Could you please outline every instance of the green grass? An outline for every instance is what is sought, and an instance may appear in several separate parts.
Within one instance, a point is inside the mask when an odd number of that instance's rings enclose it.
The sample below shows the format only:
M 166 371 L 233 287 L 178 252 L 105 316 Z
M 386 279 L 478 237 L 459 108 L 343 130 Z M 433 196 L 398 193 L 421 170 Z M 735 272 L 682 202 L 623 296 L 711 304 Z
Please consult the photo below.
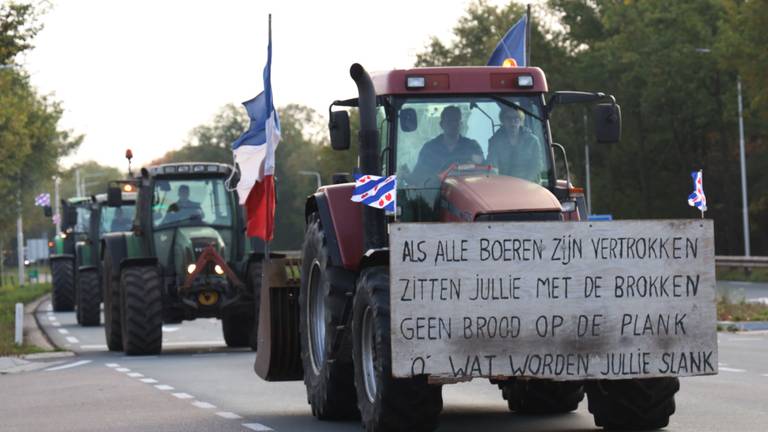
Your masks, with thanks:
M 768 268 L 754 268 L 747 274 L 744 269 L 727 267 L 716 267 L 716 280 L 723 280 L 740 281 L 749 282 L 768 282 Z
M 0 356 L 15 355 L 25 354 L 44 351 L 41 348 L 29 345 L 16 346 L 14 342 L 15 328 L 15 303 L 21 303 L 28 304 L 51 290 L 51 283 L 40 283 L 38 284 L 31 284 L 20 288 L 12 285 L 8 285 L 0 286 Z

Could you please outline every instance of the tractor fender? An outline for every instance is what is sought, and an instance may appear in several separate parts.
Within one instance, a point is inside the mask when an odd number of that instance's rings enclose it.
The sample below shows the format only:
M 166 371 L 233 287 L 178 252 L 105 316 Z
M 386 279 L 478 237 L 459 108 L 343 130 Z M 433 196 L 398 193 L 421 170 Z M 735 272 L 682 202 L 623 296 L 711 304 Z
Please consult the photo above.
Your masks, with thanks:
M 121 260 L 119 264 L 120 271 L 121 271 L 127 268 L 141 266 L 157 266 L 158 262 L 157 257 L 126 257 Z
M 352 191 L 354 187 L 353 183 L 342 184 L 325 186 L 307 200 L 305 207 L 305 218 L 308 220 L 310 214 L 314 212 L 318 213 L 325 233 L 329 256 L 332 266 L 341 267 L 351 271 L 357 271 L 363 255 L 363 240 L 362 205 L 351 201 Z
M 366 268 L 376 266 L 389 266 L 390 259 L 389 248 L 379 248 L 375 249 L 370 249 L 366 251 L 363 255 L 359 265 L 360 272 L 361 271 Z
M 110 253 L 111 265 L 111 269 L 120 269 L 121 262 L 127 255 L 127 247 L 126 240 L 122 234 L 123 233 L 110 233 L 105 235 L 104 235 L 101 241 L 100 254 L 100 259 L 103 260 L 108 249 Z
M 74 260 L 75 256 L 71 254 L 60 254 L 56 255 L 53 255 L 49 257 L 50 262 L 51 261 L 60 260 Z

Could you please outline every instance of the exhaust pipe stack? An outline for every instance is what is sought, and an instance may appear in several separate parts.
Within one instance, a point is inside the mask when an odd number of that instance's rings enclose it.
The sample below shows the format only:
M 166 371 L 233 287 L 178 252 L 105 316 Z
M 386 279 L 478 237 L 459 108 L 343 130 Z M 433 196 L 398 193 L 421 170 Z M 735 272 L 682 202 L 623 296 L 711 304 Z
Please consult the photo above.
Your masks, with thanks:
M 376 120 L 376 96 L 372 81 L 367 71 L 360 64 L 356 63 L 350 67 L 350 75 L 357 85 L 358 91 L 358 103 L 360 119 L 359 142 L 359 150 L 360 168 L 362 174 L 381 175 L 379 160 L 379 151 L 378 147 L 379 135 Z M 381 248 L 387 246 L 385 221 L 383 211 L 367 206 L 363 206 L 364 246 L 364 250 Z

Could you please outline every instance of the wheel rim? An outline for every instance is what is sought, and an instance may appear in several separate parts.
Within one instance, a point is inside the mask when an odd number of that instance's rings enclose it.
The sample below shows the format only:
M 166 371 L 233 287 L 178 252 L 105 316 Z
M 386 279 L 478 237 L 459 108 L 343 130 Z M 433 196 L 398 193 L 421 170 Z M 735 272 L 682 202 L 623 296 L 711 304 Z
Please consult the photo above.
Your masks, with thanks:
M 368 306 L 364 312 L 362 321 L 361 344 L 361 350 L 362 370 L 367 398 L 371 403 L 375 402 L 377 391 L 377 387 L 375 373 L 375 359 L 376 355 L 374 345 L 375 347 L 374 320 L 372 307 Z
M 310 338 L 309 348 L 312 366 L 315 373 L 317 375 L 325 360 L 325 339 L 326 335 L 325 320 L 325 299 L 321 287 L 320 281 L 321 271 L 319 262 L 315 259 L 312 264 L 309 277 L 308 290 L 307 325 Z

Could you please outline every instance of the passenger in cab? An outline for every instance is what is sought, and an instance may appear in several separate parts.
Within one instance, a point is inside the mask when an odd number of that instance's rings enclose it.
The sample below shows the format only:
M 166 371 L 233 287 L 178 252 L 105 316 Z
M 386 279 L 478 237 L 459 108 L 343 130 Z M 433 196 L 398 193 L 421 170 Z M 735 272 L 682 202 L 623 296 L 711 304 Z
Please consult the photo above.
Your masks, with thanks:
M 502 126 L 489 140 L 487 163 L 497 168 L 500 174 L 517 177 L 531 181 L 537 181 L 543 167 L 540 163 L 543 159 L 539 153 L 541 149 L 541 145 L 538 139 L 529 129 L 524 126 L 524 112 L 504 105 L 500 111 L 499 116 Z

